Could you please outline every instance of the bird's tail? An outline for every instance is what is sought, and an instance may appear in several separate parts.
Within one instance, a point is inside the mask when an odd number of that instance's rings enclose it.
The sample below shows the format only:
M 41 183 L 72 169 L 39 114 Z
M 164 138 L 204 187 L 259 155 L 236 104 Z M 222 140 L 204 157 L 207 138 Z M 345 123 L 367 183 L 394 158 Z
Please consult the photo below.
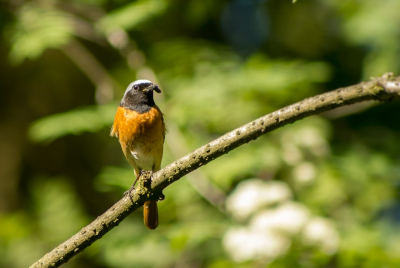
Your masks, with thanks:
M 149 200 L 151 201 L 146 201 L 144 205 L 144 223 L 147 228 L 151 230 L 156 229 L 158 225 L 158 214 L 157 201 L 153 200 Z

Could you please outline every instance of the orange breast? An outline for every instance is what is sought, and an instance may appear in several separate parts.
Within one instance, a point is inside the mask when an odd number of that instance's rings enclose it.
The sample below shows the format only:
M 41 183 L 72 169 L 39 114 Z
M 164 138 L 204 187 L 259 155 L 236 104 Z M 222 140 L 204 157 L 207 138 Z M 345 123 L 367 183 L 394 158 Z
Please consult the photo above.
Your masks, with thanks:
M 165 134 L 165 126 L 162 113 L 157 106 L 153 106 L 150 111 L 142 114 L 126 108 L 118 107 L 114 122 L 111 131 L 111 136 L 116 136 L 119 140 L 123 151 L 128 161 L 134 168 L 136 172 L 137 172 L 143 169 L 148 170 L 149 165 L 153 171 L 159 170 L 163 151 L 163 146 Z M 135 152 L 139 150 L 141 154 L 137 159 L 132 156 L 132 152 Z M 142 162 L 144 158 L 147 162 Z

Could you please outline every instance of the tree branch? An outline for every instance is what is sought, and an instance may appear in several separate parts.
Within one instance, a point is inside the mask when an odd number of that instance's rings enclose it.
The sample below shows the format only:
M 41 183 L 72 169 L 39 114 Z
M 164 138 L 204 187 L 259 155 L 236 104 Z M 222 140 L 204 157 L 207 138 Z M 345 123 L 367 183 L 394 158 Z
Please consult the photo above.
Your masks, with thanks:
M 147 200 L 157 198 L 163 189 L 192 171 L 244 144 L 256 139 L 260 136 L 278 128 L 309 116 L 339 107 L 367 100 L 389 101 L 400 96 L 400 77 L 394 77 L 390 72 L 368 82 L 363 82 L 353 86 L 339 89 L 309 98 L 259 118 L 228 133 L 194 151 L 169 165 L 163 169 L 153 174 L 153 180 L 147 189 L 142 181 L 132 196 L 133 204 L 129 198 L 122 198 L 102 215 L 98 217 L 90 224 L 66 241 L 58 246 L 31 266 L 31 268 L 58 267 L 83 250 L 116 226 L 127 216 L 141 206 Z

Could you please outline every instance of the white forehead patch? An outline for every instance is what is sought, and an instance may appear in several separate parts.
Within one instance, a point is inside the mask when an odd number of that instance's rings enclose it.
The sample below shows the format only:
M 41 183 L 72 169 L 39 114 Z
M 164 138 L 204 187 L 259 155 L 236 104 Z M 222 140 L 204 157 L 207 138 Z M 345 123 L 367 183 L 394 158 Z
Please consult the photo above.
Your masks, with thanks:
M 137 80 L 129 84 L 124 94 L 125 95 L 134 85 L 147 84 L 152 84 L 152 82 L 148 80 L 142 79 L 141 80 Z
M 143 80 L 137 80 L 131 83 L 131 85 L 148 84 L 148 83 L 152 84 L 152 83 L 151 81 L 142 79 Z

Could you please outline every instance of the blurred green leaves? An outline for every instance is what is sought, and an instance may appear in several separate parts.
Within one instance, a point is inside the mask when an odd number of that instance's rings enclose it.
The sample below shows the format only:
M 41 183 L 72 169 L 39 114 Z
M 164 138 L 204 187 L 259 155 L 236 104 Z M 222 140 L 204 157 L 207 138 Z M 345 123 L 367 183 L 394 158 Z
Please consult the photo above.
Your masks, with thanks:
M 38 226 L 42 233 L 44 241 L 48 242 L 56 246 L 59 242 L 69 238 L 70 234 L 76 232 L 81 229 L 84 225 L 88 223 L 81 204 L 74 190 L 66 179 L 58 178 L 53 178 L 50 180 L 46 180 L 38 181 L 33 188 L 33 196 L 36 202 L 35 207 L 37 208 Z
M 181 40 L 175 40 L 171 42 L 165 42 L 155 47 L 152 54 L 157 61 L 159 66 L 164 68 L 160 75 L 167 89 L 166 93 L 171 95 L 170 100 L 166 103 L 169 117 L 180 126 L 188 128 L 200 125 L 212 132 L 222 133 L 285 105 L 313 94 L 312 85 L 316 83 L 321 83 L 328 80 L 330 76 L 330 66 L 321 62 L 311 62 L 272 60 L 257 54 L 244 61 L 240 60 L 236 55 L 216 46 L 199 41 Z
M 34 59 L 40 56 L 47 48 L 58 48 L 63 45 L 67 44 L 73 32 L 73 27 L 72 22 L 68 15 L 65 13 L 52 7 L 47 7 L 39 6 L 34 3 L 26 3 L 19 11 L 16 17 L 16 21 L 10 31 L 12 46 L 9 57 L 11 61 L 15 64 L 21 63 L 26 58 Z
M 17 212 L 10 215 L 4 215 L 0 216 L 0 241 L 8 241 L 12 239 L 24 237 L 31 233 L 31 228 L 33 227 L 28 225 L 29 220 L 26 215 L 22 212 Z
M 125 190 L 129 188 L 132 184 L 135 178 L 134 174 L 133 169 L 120 168 L 112 166 L 107 166 L 109 167 L 104 167 L 102 171 L 96 181 L 96 186 L 97 190 L 106 192 L 114 190 Z
M 398 44 L 400 41 L 400 31 L 397 26 L 400 22 L 400 18 L 396 12 L 400 7 L 399 1 L 393 0 L 385 1 L 377 8 L 375 0 L 368 0 L 361 3 L 356 1 L 351 1 L 351 4 L 347 3 L 349 1 L 331 1 L 331 5 L 348 7 L 346 8 L 339 8 L 341 15 L 345 16 L 343 29 L 346 39 L 350 42 L 365 47 L 368 53 L 364 65 L 364 77 L 367 78 L 381 74 L 389 70 L 399 70 L 400 64 L 395 59 L 399 57 Z M 349 11 L 353 11 L 350 17 L 348 14 Z
M 76 135 L 85 132 L 95 132 L 107 126 L 111 128 L 115 114 L 117 105 L 113 103 L 114 104 L 83 108 L 60 114 L 57 114 L 43 118 L 35 122 L 31 127 L 28 134 L 31 140 L 35 142 L 48 142 L 66 135 L 72 134 Z
M 109 13 L 98 22 L 98 27 L 107 34 L 115 30 L 122 29 L 126 30 L 130 30 L 139 24 L 156 15 L 160 14 L 164 11 L 167 6 L 167 2 L 164 0 L 138 0 L 124 6 Z
M 82 227 L 88 223 L 87 217 L 84 212 L 81 202 L 72 188 L 71 184 L 64 178 L 46 178 L 42 177 L 30 185 L 34 203 L 30 204 L 33 208 L 32 213 L 23 212 L 21 211 L 4 217 L 0 217 L 0 226 L 5 228 L 3 236 L 0 232 L 0 247 L 2 247 L 0 254 L 1 258 L 0 263 L 0 267 L 27 267 L 51 249 L 67 238 L 73 233 L 79 231 Z M 89 252 L 93 251 L 93 247 Z
M 20 63 L 25 59 L 32 59 L 6 75 L 2 80 L 12 79 L 5 86 L 14 97 L 6 100 L 12 108 L 5 116 L 20 113 L 25 121 L 28 113 L 39 120 L 30 123 L 28 135 L 34 145 L 21 151 L 30 152 L 21 157 L 19 180 L 15 185 L 29 193 L 21 192 L 21 209 L 0 215 L 0 267 L 25 267 L 75 232 L 116 200 L 134 181 L 135 175 L 124 159 L 117 140 L 110 138 L 104 130 L 111 127 L 122 91 L 109 89 L 115 100 L 105 105 L 98 105 L 91 96 L 84 100 L 82 90 L 88 90 L 87 84 L 79 84 L 82 78 L 95 83 L 94 88 L 101 84 L 106 73 L 111 87 L 138 79 L 149 79 L 159 84 L 164 93 L 156 95 L 156 102 L 164 113 L 166 121 L 174 130 L 167 134 L 183 146 L 180 150 L 166 143 L 163 166 L 232 129 L 282 107 L 319 93 L 389 71 L 399 72 L 398 56 L 399 28 L 398 1 L 298 1 L 294 6 L 288 1 L 257 1 L 272 24 L 263 48 L 247 57 L 242 57 L 225 40 L 220 28 L 220 11 L 237 1 L 158 0 L 118 1 L 97 0 L 73 1 L 52 1 L 20 2 L 12 12 L 14 20 L 7 23 L 6 40 L 10 46 L 9 57 L 13 63 Z M 159 203 L 160 227 L 151 233 L 144 228 L 140 211 L 135 213 L 79 256 L 86 260 L 74 259 L 67 264 L 71 267 L 244 267 L 397 267 L 399 262 L 398 191 L 400 165 L 396 150 L 400 142 L 397 124 L 373 116 L 380 108 L 376 105 L 368 116 L 327 119 L 324 115 L 311 117 L 268 134 L 216 160 L 164 190 L 167 199 Z M 244 262 L 227 254 L 223 244 L 229 230 L 246 230 L 256 238 L 266 230 L 255 229 L 253 218 L 238 220 L 222 206 L 216 204 L 199 187 L 201 179 L 222 193 L 222 199 L 229 199 L 243 185 L 254 180 L 267 185 L 273 185 L 272 179 L 285 186 L 289 202 L 309 214 L 311 223 L 299 228 L 300 217 L 274 219 L 287 227 L 296 226 L 298 232 L 285 237 L 282 253 L 268 260 L 256 255 Z M 52 94 L 60 94 L 55 87 L 48 87 L 48 79 L 38 80 L 45 67 L 74 83 L 65 112 L 50 106 L 38 108 L 42 113 L 29 110 L 33 102 L 21 88 L 38 87 L 50 104 Z M 72 38 L 85 49 L 68 48 L 77 57 L 55 57 L 53 53 L 42 53 L 47 49 L 62 49 Z M 259 206 L 253 211 L 260 221 L 266 215 L 278 214 L 280 203 L 265 204 L 256 198 Z M 397 109 L 380 112 L 384 117 L 395 118 Z M 334 240 L 336 246 L 324 251 L 318 244 L 326 244 Z M 324 226 L 339 236 L 324 235 Z M 76 59 L 95 59 L 90 63 L 83 61 L 76 66 Z M 76 193 L 92 192 L 93 196 L 81 196 Z M 269 237 L 283 237 L 278 231 Z M 20 71 L 23 79 L 14 78 Z M 25 65 L 31 68 L 23 74 Z

